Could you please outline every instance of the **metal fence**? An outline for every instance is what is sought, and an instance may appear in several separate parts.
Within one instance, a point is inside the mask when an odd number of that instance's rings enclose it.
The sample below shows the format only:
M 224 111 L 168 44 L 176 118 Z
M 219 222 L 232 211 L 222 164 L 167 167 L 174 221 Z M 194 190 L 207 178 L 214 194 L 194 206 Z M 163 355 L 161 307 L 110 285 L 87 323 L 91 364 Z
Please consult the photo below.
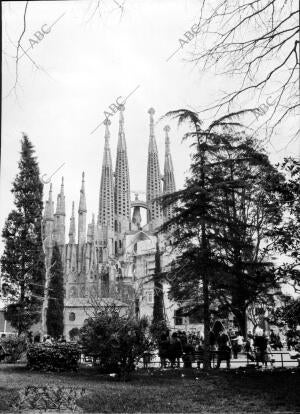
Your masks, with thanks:
M 278 352 L 276 351 L 272 353 L 266 353 L 268 357 L 267 365 L 275 367 L 295 367 L 300 366 L 300 358 L 292 359 L 289 352 Z M 262 362 L 255 358 L 250 358 L 248 353 L 240 353 L 238 359 L 232 358 L 230 360 L 230 364 L 232 368 L 236 367 L 255 366 L 258 362 L 262 365 Z M 155 360 L 152 359 L 158 355 L 153 354 L 144 356 L 140 361 L 138 367 L 141 368 L 161 368 L 161 363 L 159 359 Z M 211 365 L 214 369 L 216 367 L 218 358 L 218 351 L 211 351 Z M 184 362 L 181 358 L 177 359 L 174 367 L 181 368 L 185 366 Z M 192 362 L 192 368 L 196 368 L 198 364 L 202 366 L 203 362 L 194 358 Z M 167 359 L 167 363 L 166 367 L 171 368 L 171 364 Z M 226 365 L 226 361 L 223 360 L 221 363 L 221 367 Z

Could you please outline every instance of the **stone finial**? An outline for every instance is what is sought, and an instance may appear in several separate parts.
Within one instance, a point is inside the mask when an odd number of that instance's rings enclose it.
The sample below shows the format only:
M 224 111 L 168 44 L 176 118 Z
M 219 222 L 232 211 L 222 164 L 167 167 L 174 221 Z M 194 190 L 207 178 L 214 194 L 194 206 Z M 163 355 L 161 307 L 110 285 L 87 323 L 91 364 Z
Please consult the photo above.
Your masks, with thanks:
M 87 211 L 86 206 L 85 189 L 85 174 L 86 173 L 82 172 L 82 183 L 80 193 L 79 209 L 78 212 L 85 212 Z
M 107 126 L 111 125 L 111 120 L 110 122 L 109 118 L 106 118 L 103 122 L 104 125 Z
M 154 116 L 155 112 L 154 108 L 150 108 L 148 111 L 148 112 L 150 115 L 150 137 L 153 137 L 154 135 L 154 119 L 153 114 Z

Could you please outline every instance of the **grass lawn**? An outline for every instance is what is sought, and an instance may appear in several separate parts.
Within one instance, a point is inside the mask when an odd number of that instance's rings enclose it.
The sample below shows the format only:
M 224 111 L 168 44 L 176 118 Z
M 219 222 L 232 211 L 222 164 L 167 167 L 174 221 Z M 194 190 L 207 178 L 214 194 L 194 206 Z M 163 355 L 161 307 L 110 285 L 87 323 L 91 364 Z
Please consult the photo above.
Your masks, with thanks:
M 87 394 L 78 400 L 77 404 L 82 412 L 107 413 L 115 412 L 142 413 L 156 412 L 171 413 L 266 413 L 287 412 L 300 413 L 300 369 L 256 372 L 258 371 L 245 372 L 237 370 L 213 372 L 208 374 L 198 371 L 140 371 L 134 374 L 131 381 L 125 382 L 118 382 L 113 378 L 99 374 L 91 368 L 85 368 L 76 373 L 44 373 L 28 371 L 23 366 L 11 365 L 0 365 L 0 412 L 11 411 L 11 403 L 17 400 L 19 390 L 29 385 L 54 387 L 59 386 L 82 388 L 87 389 Z

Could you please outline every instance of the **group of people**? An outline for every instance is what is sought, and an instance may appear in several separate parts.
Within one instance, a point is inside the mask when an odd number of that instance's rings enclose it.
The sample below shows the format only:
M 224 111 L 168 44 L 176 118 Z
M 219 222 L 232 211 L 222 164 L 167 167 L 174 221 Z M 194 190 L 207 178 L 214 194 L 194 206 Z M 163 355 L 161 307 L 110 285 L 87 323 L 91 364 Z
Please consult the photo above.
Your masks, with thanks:
M 43 335 L 42 337 L 40 333 L 33 335 L 31 331 L 30 330 L 27 334 L 28 339 L 29 343 L 42 343 L 52 345 L 50 344 L 59 343 L 66 343 L 66 340 L 64 336 L 62 335 L 57 339 L 52 338 L 50 335 Z
M 216 357 L 216 368 L 220 367 L 222 361 L 226 362 L 227 368 L 230 368 L 231 357 L 238 358 L 238 354 L 243 351 L 247 356 L 248 360 L 256 363 L 257 367 L 261 364 L 266 367 L 269 362 L 273 367 L 274 359 L 272 353 L 274 349 L 282 349 L 282 344 L 279 336 L 275 334 L 272 330 L 269 337 L 261 330 L 258 329 L 254 335 L 249 331 L 246 341 L 240 332 L 226 331 L 223 326 L 217 331 L 211 330 L 209 337 L 210 359 Z M 186 368 L 191 367 L 193 362 L 197 362 L 197 367 L 200 368 L 200 364 L 203 363 L 204 345 L 204 338 L 202 333 L 194 334 L 188 334 L 182 331 L 172 332 L 165 331 L 161 336 L 158 342 L 158 352 L 162 368 L 166 367 L 169 360 L 171 367 L 180 366 L 180 360 L 181 358 Z

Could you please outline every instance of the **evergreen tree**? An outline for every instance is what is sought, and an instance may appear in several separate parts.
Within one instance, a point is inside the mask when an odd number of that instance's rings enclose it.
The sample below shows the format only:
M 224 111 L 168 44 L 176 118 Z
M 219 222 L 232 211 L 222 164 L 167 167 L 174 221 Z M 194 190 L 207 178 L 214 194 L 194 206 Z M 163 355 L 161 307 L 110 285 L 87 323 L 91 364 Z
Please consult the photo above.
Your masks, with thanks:
M 277 193 L 284 179 L 270 163 L 266 155 L 259 149 L 256 141 L 234 131 L 232 127 L 240 124 L 230 121 L 231 116 L 212 123 L 207 129 L 203 129 L 197 114 L 186 109 L 169 113 L 178 117 L 179 123 L 189 120 L 194 128 L 184 138 L 194 138 L 193 146 L 196 147 L 191 167 L 191 177 L 186 180 L 185 188 L 172 194 L 164 196 L 162 200 L 164 208 L 176 202 L 175 216 L 161 227 L 162 231 L 171 233 L 178 255 L 173 263 L 175 273 L 173 278 L 167 278 L 171 283 L 171 296 L 178 301 L 186 301 L 190 307 L 196 307 L 202 304 L 204 317 L 205 356 L 204 367 L 209 368 L 209 335 L 212 305 L 217 303 L 234 313 L 244 334 L 246 329 L 245 320 L 247 307 L 261 295 L 265 294 L 273 287 L 277 287 L 269 258 L 272 244 L 262 246 L 262 241 L 272 237 L 272 228 L 281 220 L 280 199 Z
M 155 261 L 154 287 L 154 296 L 153 315 L 153 319 L 152 323 L 155 324 L 165 321 L 164 312 L 164 303 L 163 290 L 163 286 L 161 278 L 161 256 L 159 246 L 159 241 L 157 236 L 156 246 Z
M 57 242 L 54 247 L 51 262 L 48 304 L 46 316 L 47 333 L 53 338 L 57 338 L 63 334 L 64 323 L 63 322 L 64 300 L 64 289 L 63 272 L 63 268 L 61 258 L 61 256 Z
M 38 322 L 41 317 L 41 309 L 43 301 L 45 278 L 45 272 L 42 233 L 43 185 L 39 177 L 39 168 L 34 153 L 34 147 L 27 136 L 23 135 L 21 143 L 21 158 L 19 164 L 19 172 L 13 184 L 12 192 L 14 196 L 15 209 L 10 212 L 5 224 L 2 234 L 5 243 L 4 252 L 1 259 L 2 277 L 7 284 L 12 303 L 7 307 L 6 317 L 20 333 L 27 330 L 32 324 Z

